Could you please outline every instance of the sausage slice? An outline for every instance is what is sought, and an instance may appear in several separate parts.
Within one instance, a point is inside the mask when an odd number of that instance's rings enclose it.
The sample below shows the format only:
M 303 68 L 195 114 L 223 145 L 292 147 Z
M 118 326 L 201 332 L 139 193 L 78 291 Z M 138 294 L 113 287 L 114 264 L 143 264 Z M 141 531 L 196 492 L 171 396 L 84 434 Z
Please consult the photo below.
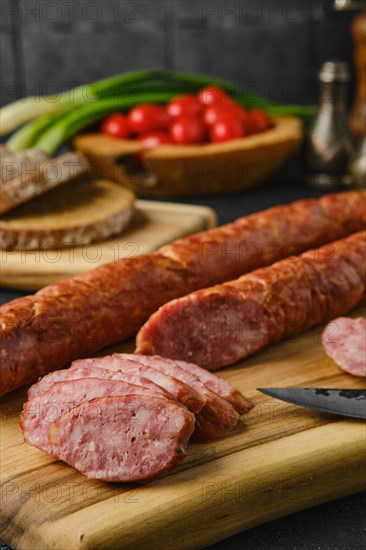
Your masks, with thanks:
M 148 356 L 129 354 L 120 354 L 121 358 L 133 359 L 144 365 L 154 368 L 165 374 L 172 376 L 194 388 L 206 401 L 202 409 L 196 415 L 196 426 L 193 438 L 194 441 L 201 442 L 213 441 L 224 435 L 237 424 L 239 416 L 233 406 L 217 394 L 208 389 L 194 374 L 183 370 L 175 361 L 156 356 Z
M 72 369 L 76 369 L 87 366 L 96 366 L 99 368 L 105 368 L 110 371 L 118 372 L 122 372 L 126 374 L 141 376 L 147 378 L 164 389 L 175 399 L 187 407 L 192 412 L 196 414 L 202 409 L 205 403 L 205 398 L 190 386 L 182 382 L 176 378 L 168 375 L 158 370 L 124 358 L 122 354 L 115 354 L 105 357 L 79 360 L 72 363 Z
M 170 395 L 160 386 L 147 378 L 141 376 L 124 373 L 97 367 L 94 364 L 90 365 L 86 364 L 85 366 L 77 368 L 70 368 L 52 372 L 42 378 L 28 390 L 28 400 L 32 399 L 47 392 L 55 383 L 63 381 L 80 379 L 83 378 L 94 378 L 116 380 L 122 381 L 139 386 L 141 386 L 151 391 L 158 393 L 163 393 L 166 395 Z
M 210 390 L 218 395 L 225 400 L 230 403 L 239 414 L 243 414 L 249 411 L 253 406 L 251 402 L 246 399 L 243 395 L 228 382 L 222 378 L 211 373 L 195 364 L 183 361 L 174 360 L 173 363 L 188 374 L 197 378 Z M 146 356 L 139 354 L 124 354 L 124 356 L 133 360 L 133 358 L 138 358 L 138 361 L 144 364 L 157 365 L 163 361 L 168 364 L 172 364 L 172 360 L 165 357 L 157 356 Z M 181 372 L 179 376 L 183 376 Z
M 355 376 L 366 377 L 366 318 L 353 318 L 340 317 L 331 321 L 324 330 L 322 336 L 322 343 L 326 354 L 333 359 L 336 364 L 344 371 Z
M 47 392 L 32 399 L 26 403 L 23 409 L 20 420 L 20 425 L 24 434 L 24 438 L 26 442 L 48 452 L 51 452 L 51 447 L 47 437 L 48 429 L 50 424 L 59 417 L 80 403 L 99 397 L 121 395 L 131 395 L 131 394 L 148 396 L 161 394 L 152 392 L 142 387 L 115 380 L 105 380 L 94 378 L 89 378 L 59 382 L 55 383 Z
M 223 436 L 236 425 L 239 417 L 233 406 L 218 395 L 210 390 L 194 375 L 186 372 L 173 361 L 165 360 L 165 358 L 153 358 L 145 356 L 141 356 L 130 354 L 115 354 L 106 358 L 98 358 L 76 361 L 72 370 L 86 364 L 91 364 L 130 373 L 140 373 L 143 377 L 148 377 L 161 385 L 176 399 L 188 407 L 196 415 L 196 426 L 192 440 L 200 443 L 213 441 Z M 197 395 L 201 405 L 199 409 L 193 410 L 190 402 L 185 397 L 193 392 Z
M 102 397 L 80 404 L 53 422 L 49 430 L 49 439 L 53 455 L 74 467 L 89 478 L 115 482 L 129 482 L 146 480 L 160 475 L 172 469 L 182 462 L 186 455 L 186 446 L 194 428 L 194 417 L 189 411 L 161 396 L 129 395 L 127 396 Z

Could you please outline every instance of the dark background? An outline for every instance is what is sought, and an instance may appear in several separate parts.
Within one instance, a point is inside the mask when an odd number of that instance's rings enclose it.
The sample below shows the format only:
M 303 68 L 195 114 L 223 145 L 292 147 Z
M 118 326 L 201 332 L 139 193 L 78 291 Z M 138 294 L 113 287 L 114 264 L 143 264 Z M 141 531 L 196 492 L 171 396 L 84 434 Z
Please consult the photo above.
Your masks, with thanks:
M 116 73 L 148 67 L 195 71 L 228 78 L 249 87 L 260 94 L 284 103 L 314 103 L 318 97 L 317 73 L 322 62 L 333 57 L 345 60 L 352 66 L 352 46 L 350 26 L 354 14 L 334 12 L 332 2 L 317 0 L 209 1 L 189 0 L 174 1 L 64 0 L 0 0 L 0 38 L 1 105 L 25 95 L 51 94 Z M 360 550 L 365 548 L 366 495 L 356 495 L 284 518 L 235 536 L 214 546 L 215 550 L 233 549 L 262 550 Z M 191 201 L 211 205 L 216 211 L 221 224 L 240 216 L 278 203 L 318 194 L 302 182 L 301 155 L 291 160 L 284 169 L 263 187 L 234 197 L 200 198 Z M 19 296 L 21 292 L 1 290 L 1 303 Z M 350 89 L 350 98 L 354 84 L 353 80 Z
M 51 94 L 78 84 L 125 71 L 150 67 L 202 72 L 228 78 L 247 86 L 263 95 L 285 103 L 309 103 L 317 100 L 317 73 L 321 62 L 331 58 L 339 58 L 352 64 L 352 45 L 350 33 L 351 12 L 335 12 L 331 0 L 260 0 L 238 1 L 167 0 L 153 1 L 83 0 L 1 0 L 1 103 L 5 104 L 17 97 L 36 94 Z

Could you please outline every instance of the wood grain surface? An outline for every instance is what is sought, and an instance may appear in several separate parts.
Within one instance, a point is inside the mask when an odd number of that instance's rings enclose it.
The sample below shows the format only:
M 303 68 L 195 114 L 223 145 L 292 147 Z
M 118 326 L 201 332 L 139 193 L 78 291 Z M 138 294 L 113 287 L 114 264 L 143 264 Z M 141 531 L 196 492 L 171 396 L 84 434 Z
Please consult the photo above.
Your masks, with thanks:
M 201 548 L 237 532 L 293 512 L 366 489 L 366 423 L 317 412 L 287 404 L 265 396 L 256 391 L 256 387 L 300 386 L 305 387 L 362 388 L 365 381 L 345 374 L 324 353 L 319 341 L 321 326 L 297 338 L 272 347 L 250 359 L 219 372 L 257 405 L 227 437 L 209 445 L 190 444 L 186 462 L 179 469 L 163 478 L 140 484 L 110 484 L 89 480 L 67 465 L 24 443 L 18 423 L 19 412 L 25 399 L 25 391 L 21 390 L 1 400 L 1 479 L 2 501 L 0 527 L 3 539 L 16 550 L 141 549 L 188 549 Z M 113 350 L 125 351 L 134 349 L 132 342 Z M 366 314 L 359 310 L 354 315 Z
M 100 243 L 60 250 L 28 251 L 19 252 L 0 250 L 0 261 L 1 265 L 0 284 L 6 287 L 30 290 L 36 290 L 48 284 L 92 269 L 106 263 L 115 261 L 119 259 L 153 251 L 166 243 L 184 236 L 211 228 L 216 225 L 216 215 L 210 207 L 165 202 L 137 200 L 136 205 L 137 210 L 135 219 L 130 228 L 119 236 Z

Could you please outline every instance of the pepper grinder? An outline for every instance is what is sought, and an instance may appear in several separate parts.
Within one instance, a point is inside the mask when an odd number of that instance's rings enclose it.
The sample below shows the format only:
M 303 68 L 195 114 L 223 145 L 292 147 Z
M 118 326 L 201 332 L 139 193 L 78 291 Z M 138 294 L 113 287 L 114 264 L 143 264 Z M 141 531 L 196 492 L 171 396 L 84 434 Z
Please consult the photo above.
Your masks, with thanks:
M 354 153 L 352 137 L 348 126 L 346 102 L 346 87 L 350 77 L 347 63 L 339 61 L 329 61 L 324 63 L 319 74 L 320 86 L 320 104 L 318 114 L 311 129 L 306 148 L 305 155 L 308 167 L 307 182 L 312 186 L 324 189 L 330 189 L 341 184 L 352 184 L 352 178 L 349 174 L 349 161 Z

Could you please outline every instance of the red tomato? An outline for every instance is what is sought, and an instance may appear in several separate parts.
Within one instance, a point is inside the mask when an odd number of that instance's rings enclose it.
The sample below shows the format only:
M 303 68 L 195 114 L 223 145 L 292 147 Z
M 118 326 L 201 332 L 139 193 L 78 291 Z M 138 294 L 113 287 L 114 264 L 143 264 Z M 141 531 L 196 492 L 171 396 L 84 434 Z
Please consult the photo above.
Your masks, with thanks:
M 235 114 L 231 113 L 227 113 L 226 115 L 222 115 L 218 121 L 210 127 L 210 137 L 212 142 L 223 142 L 242 137 L 244 134 L 244 127 L 243 123 Z
M 101 132 L 106 135 L 122 139 L 126 139 L 130 136 L 131 132 L 127 118 L 123 114 L 117 113 L 112 115 L 105 119 L 101 126 Z
M 192 117 L 199 116 L 202 112 L 203 108 L 200 102 L 196 96 L 188 94 L 184 95 L 181 95 L 174 98 L 168 103 L 167 107 L 167 111 L 170 117 L 174 119 L 180 117 Z
M 260 109 L 252 109 L 248 114 L 248 120 L 249 132 L 253 134 L 261 132 L 267 130 L 270 126 L 270 120 L 265 112 Z
M 139 136 L 138 141 L 143 143 L 147 148 L 154 148 L 160 145 L 170 143 L 170 142 L 169 138 L 167 134 L 163 132 L 150 132 Z
M 206 132 L 206 128 L 202 120 L 198 118 L 194 117 L 182 117 L 175 120 L 170 128 L 170 132 L 169 134 L 172 142 L 178 144 L 197 144 L 205 142 L 207 137 Z
M 206 109 L 204 113 L 203 118 L 206 124 L 210 126 L 218 122 L 222 116 L 226 116 L 227 114 L 231 114 L 239 118 L 243 122 L 245 122 L 247 115 L 246 111 L 239 105 L 231 101 L 229 103 L 223 104 L 214 105 Z
M 170 120 L 165 108 L 157 105 L 145 103 L 135 107 L 128 113 L 128 121 L 132 131 L 137 134 L 141 134 L 160 130 L 164 130 L 168 128 Z
M 213 105 L 224 104 L 230 99 L 228 95 L 221 88 L 214 86 L 206 86 L 199 91 L 198 97 L 200 102 L 203 106 L 208 107 Z

